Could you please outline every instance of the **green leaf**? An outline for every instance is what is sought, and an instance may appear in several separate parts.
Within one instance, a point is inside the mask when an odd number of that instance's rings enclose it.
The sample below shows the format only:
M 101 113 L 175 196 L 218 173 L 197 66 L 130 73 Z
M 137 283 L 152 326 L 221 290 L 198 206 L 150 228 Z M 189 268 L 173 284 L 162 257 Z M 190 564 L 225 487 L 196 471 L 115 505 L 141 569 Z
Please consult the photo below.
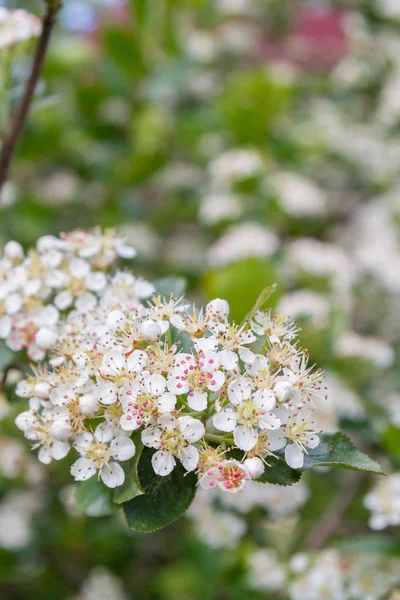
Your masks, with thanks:
M 277 287 L 277 284 L 272 284 L 262 290 L 257 299 L 253 307 L 249 312 L 246 317 L 244 321 L 250 321 L 258 311 L 260 311 L 268 299 L 275 291 Z
M 144 494 L 144 490 L 142 488 L 138 478 L 138 464 L 143 449 L 143 445 L 141 441 L 140 434 L 136 433 L 132 438 L 136 447 L 136 451 L 134 457 L 128 461 L 124 462 L 121 466 L 123 467 L 125 474 L 125 480 L 123 484 L 115 489 L 113 497 L 113 501 L 119 504 L 126 502 L 140 495 Z
M 264 483 L 269 483 L 282 486 L 290 486 L 296 483 L 300 480 L 302 474 L 302 470 L 295 470 L 288 466 L 283 455 L 276 458 L 272 457 L 268 457 L 267 461 L 270 466 L 266 466 L 263 475 L 258 478 L 257 480 Z
M 96 477 L 92 477 L 92 478 L 80 484 L 77 493 L 77 502 L 81 509 L 89 516 L 96 517 L 105 516 L 111 514 L 117 510 L 117 506 L 112 503 L 113 490 L 105 486 L 102 482 L 97 480 Z
M 321 443 L 315 449 L 311 450 L 305 457 L 303 470 L 318 466 L 325 466 L 336 467 L 365 472 L 373 474 L 385 474 L 380 465 L 369 457 L 358 450 L 346 435 L 339 433 L 333 434 L 324 434 L 321 438 Z
M 168 297 L 173 293 L 174 297 L 177 298 L 183 294 L 186 289 L 187 282 L 185 278 L 179 277 L 166 277 L 154 280 L 154 284 L 157 293 L 163 296 Z
M 194 473 L 186 473 L 182 465 L 178 462 L 171 474 L 165 477 L 156 475 L 150 462 L 155 451 L 145 448 L 142 453 L 138 466 L 138 479 L 146 494 L 137 497 L 125 503 L 123 507 L 128 525 L 131 529 L 140 532 L 152 532 L 167 526 L 180 517 L 189 507 L 195 496 L 197 479 Z
M 279 280 L 274 266 L 271 261 L 255 258 L 249 258 L 208 272 L 204 278 L 202 283 L 203 289 L 207 299 L 220 298 L 227 300 L 230 306 L 230 313 L 233 320 L 240 323 L 253 308 L 255 299 L 262 293 L 264 289 L 272 285 Z M 278 294 L 274 294 L 272 306 L 279 300 Z
M 395 456 L 400 458 L 400 428 L 395 427 L 391 426 L 383 433 L 383 441 L 385 448 Z
M 284 455 L 284 451 L 280 451 L 276 452 L 277 458 L 271 457 L 267 458 L 270 467 L 266 466 L 264 473 L 257 480 L 264 483 L 270 483 L 285 486 L 289 486 L 294 484 L 300 480 L 302 473 L 312 467 L 321 466 L 335 467 L 366 472 L 374 474 L 384 474 L 379 464 L 357 449 L 347 436 L 341 433 L 323 434 L 321 437 L 321 443 L 317 448 L 308 451 L 308 453 L 305 457 L 303 469 L 293 469 L 287 465 Z
M 0 369 L 2 370 L 6 368 L 12 364 L 15 359 L 15 354 L 4 345 L 0 345 Z

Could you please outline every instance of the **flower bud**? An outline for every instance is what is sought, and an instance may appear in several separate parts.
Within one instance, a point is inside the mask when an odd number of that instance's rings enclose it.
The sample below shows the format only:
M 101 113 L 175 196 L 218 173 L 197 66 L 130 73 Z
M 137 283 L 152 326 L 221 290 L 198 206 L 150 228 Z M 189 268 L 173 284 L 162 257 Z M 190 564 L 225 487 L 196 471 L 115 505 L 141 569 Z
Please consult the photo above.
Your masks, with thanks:
M 226 319 L 229 315 L 230 309 L 229 305 L 227 301 L 223 299 L 216 298 L 208 303 L 206 307 L 206 311 L 207 315 L 220 319 Z
M 23 258 L 24 254 L 22 246 L 18 242 L 11 240 L 4 247 L 4 256 L 12 262 L 17 262 Z
M 57 340 L 57 333 L 53 330 L 46 327 L 42 327 L 37 331 L 35 339 L 36 345 L 40 348 L 44 350 L 48 349 L 54 345 Z
M 247 471 L 252 479 L 256 479 L 263 474 L 265 469 L 263 461 L 257 457 L 252 457 L 254 458 L 249 458 L 244 461 L 244 465 Z
M 142 324 L 141 328 L 142 334 L 145 339 L 149 341 L 157 341 L 161 337 L 162 333 L 161 327 L 153 320 L 147 320 Z
M 113 310 L 109 315 L 107 319 L 107 326 L 110 331 L 114 332 L 122 329 L 127 321 L 127 319 L 123 312 L 119 310 Z

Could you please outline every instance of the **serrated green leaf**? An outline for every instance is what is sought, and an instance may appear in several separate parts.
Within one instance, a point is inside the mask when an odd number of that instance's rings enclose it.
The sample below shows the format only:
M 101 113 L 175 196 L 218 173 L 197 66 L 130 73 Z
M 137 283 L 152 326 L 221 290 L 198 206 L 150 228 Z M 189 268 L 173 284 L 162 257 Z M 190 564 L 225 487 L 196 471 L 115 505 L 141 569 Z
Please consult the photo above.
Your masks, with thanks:
M 321 442 L 317 448 L 309 451 L 304 460 L 304 466 L 300 469 L 293 469 L 286 464 L 283 450 L 276 452 L 277 458 L 269 457 L 267 462 L 272 466 L 266 467 L 263 475 L 256 480 L 265 483 L 270 483 L 284 486 L 288 486 L 292 485 L 300 480 L 302 473 L 310 468 L 318 466 L 328 466 L 366 472 L 374 474 L 384 474 L 379 464 L 357 449 L 347 436 L 341 433 L 323 434 L 321 437 Z
M 88 515 L 94 517 L 99 517 L 111 514 L 117 510 L 117 506 L 112 501 L 113 490 L 107 487 L 95 477 L 92 478 L 79 484 L 76 498 L 79 506 Z
M 144 493 L 138 478 L 138 464 L 143 448 L 139 432 L 132 437 L 136 447 L 136 451 L 134 457 L 128 461 L 124 462 L 121 466 L 123 467 L 125 474 L 125 482 L 114 490 L 113 501 L 119 504 L 126 502 Z
M 359 471 L 367 472 L 373 474 L 384 474 L 380 465 L 365 454 L 359 451 L 346 435 L 339 432 L 334 434 L 324 434 L 321 438 L 321 443 L 315 449 L 311 450 L 305 457 L 303 470 L 318 466 L 325 466 L 336 467 Z
M 179 462 L 171 473 L 165 477 L 155 475 L 151 462 L 154 451 L 144 447 L 138 466 L 138 477 L 141 485 L 145 492 L 144 494 L 124 503 L 123 507 L 128 525 L 131 529 L 140 532 L 152 532 L 167 526 L 180 517 L 189 507 L 195 495 L 197 478 L 193 473 L 187 473 Z
M 275 291 L 277 287 L 277 284 L 272 284 L 262 290 L 257 299 L 253 307 L 246 316 L 244 320 L 245 322 L 251 320 L 257 312 L 261 310 L 265 303 L 268 299 Z
M 167 277 L 163 278 L 155 279 L 154 284 L 157 293 L 163 296 L 168 297 L 173 293 L 174 297 L 177 298 L 183 294 L 186 289 L 187 284 L 186 280 L 182 277 Z
M 269 483 L 282 486 L 290 486 L 296 483 L 300 480 L 302 471 L 293 469 L 287 465 L 284 456 L 277 457 L 279 458 L 270 457 L 267 459 L 270 466 L 266 466 L 263 475 L 258 478 L 258 481 L 265 483 Z

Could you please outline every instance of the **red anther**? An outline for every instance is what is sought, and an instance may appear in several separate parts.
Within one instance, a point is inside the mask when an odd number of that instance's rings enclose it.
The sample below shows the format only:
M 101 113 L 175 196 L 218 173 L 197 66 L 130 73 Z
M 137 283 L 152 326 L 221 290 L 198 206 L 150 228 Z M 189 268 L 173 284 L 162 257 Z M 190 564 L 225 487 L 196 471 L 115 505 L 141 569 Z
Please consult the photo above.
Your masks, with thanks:
M 209 483 L 210 487 L 214 487 L 215 486 L 215 482 L 213 481 L 212 481 Z
M 213 470 L 209 470 L 207 473 L 208 476 L 212 476 L 213 474 Z
M 216 383 L 216 381 L 215 380 L 211 380 L 210 384 L 213 385 L 217 384 Z

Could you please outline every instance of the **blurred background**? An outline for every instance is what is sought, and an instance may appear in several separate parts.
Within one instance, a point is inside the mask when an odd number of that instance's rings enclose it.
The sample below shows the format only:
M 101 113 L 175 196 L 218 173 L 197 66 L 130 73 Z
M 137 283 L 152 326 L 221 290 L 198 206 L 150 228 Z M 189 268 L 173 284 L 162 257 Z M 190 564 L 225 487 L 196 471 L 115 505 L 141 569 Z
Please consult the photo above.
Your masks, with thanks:
M 289 600 L 383 600 L 400 598 L 400 447 L 400 0 L 84 0 L 65 0 L 28 122 L 9 179 L 0 196 L 0 245 L 14 238 L 28 248 L 43 234 L 97 226 L 119 228 L 139 252 L 132 269 L 147 277 L 180 276 L 190 298 L 199 304 L 217 296 L 229 300 L 233 319 L 242 320 L 265 285 L 279 283 L 272 301 L 275 310 L 294 317 L 302 326 L 301 340 L 315 362 L 326 371 L 329 399 L 318 409 L 318 427 L 328 431 L 343 430 L 390 473 L 386 478 L 323 470 L 311 473 L 291 489 L 256 484 L 238 498 L 199 494 L 188 516 L 159 533 L 144 536 L 128 531 L 120 514 L 109 515 L 108 506 L 89 507 L 89 517 L 78 504 L 67 466 L 57 463 L 43 468 L 12 423 L 17 411 L 12 390 L 18 372 L 10 368 L 0 398 L 0 598 L 7 600 L 256 600 L 278 598 Z M 4 134 L 28 73 L 34 39 L 17 40 L 6 13 L 0 8 L 0 139 Z M 6 9 L 23 8 L 36 15 L 43 14 L 39 1 L 3 3 Z M 13 366 L 12 354 L 1 348 L 0 371 Z

